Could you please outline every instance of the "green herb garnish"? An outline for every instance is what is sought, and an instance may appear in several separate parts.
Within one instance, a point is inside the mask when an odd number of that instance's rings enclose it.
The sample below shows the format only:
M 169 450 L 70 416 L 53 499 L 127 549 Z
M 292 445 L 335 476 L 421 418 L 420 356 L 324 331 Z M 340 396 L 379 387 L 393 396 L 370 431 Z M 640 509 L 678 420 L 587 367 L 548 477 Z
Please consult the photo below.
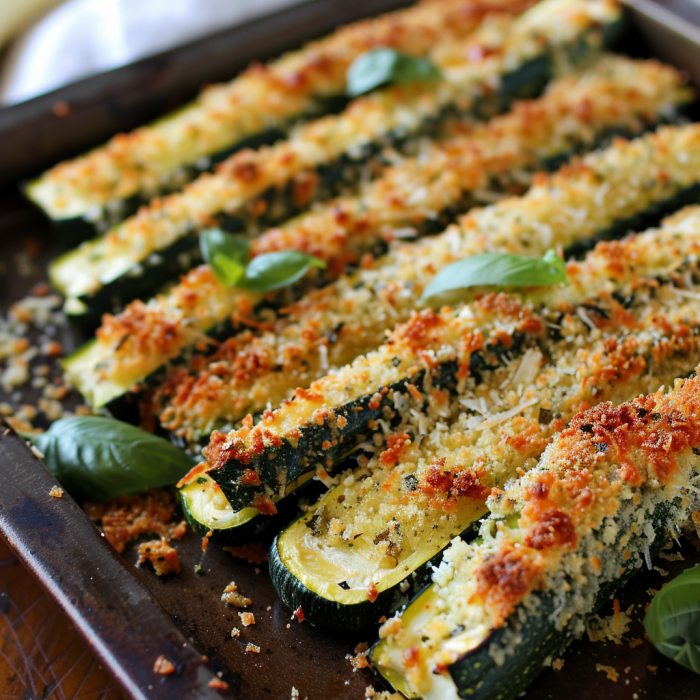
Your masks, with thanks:
M 351 97 L 359 96 L 384 85 L 418 82 L 426 82 L 440 80 L 442 76 L 436 66 L 427 59 L 413 56 L 389 48 L 377 48 L 364 53 L 357 57 L 349 67 L 346 76 L 347 87 L 346 92 Z
M 217 229 L 208 229 L 200 232 L 200 248 L 203 258 L 211 267 L 218 280 L 228 286 L 264 293 L 281 289 L 298 281 L 313 267 L 325 269 L 326 263 L 314 256 L 295 250 L 278 251 L 260 255 L 250 260 L 250 244 L 245 238 Z
M 21 435 L 43 454 L 43 463 L 69 493 L 78 500 L 101 501 L 121 495 L 174 484 L 194 466 L 195 461 L 182 450 L 163 438 L 158 437 L 129 424 L 110 418 L 95 416 L 78 416 L 57 420 L 45 433 Z
M 700 565 L 696 565 L 678 576 L 656 594 L 644 619 L 645 630 L 653 645 L 663 654 L 696 673 L 700 674 Z
M 564 260 L 557 255 L 555 251 L 550 249 L 540 258 L 536 258 L 509 254 L 489 253 L 467 257 L 452 264 L 441 270 L 433 279 L 424 292 L 422 298 L 426 300 L 444 293 L 479 286 L 490 286 L 509 287 L 550 286 L 562 283 L 568 283 Z

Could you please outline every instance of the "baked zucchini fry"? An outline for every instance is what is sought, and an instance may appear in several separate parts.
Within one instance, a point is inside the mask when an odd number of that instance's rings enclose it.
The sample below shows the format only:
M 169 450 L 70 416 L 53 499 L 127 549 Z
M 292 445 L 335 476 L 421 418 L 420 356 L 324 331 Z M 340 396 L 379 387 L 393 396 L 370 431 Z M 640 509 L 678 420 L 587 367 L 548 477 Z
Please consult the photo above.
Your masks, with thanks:
M 27 186 L 27 194 L 71 240 L 88 238 L 116 223 L 154 196 L 180 187 L 202 170 L 229 155 L 233 149 L 279 137 L 293 121 L 342 104 L 347 67 L 359 54 L 378 46 L 390 47 L 418 56 L 425 55 L 439 42 L 467 36 L 489 12 L 518 13 L 528 6 L 528 2 L 508 0 L 477 2 L 470 0 L 439 0 L 419 3 L 413 7 L 351 24 L 263 66 L 255 64 L 231 82 L 208 87 L 190 105 L 132 133 L 117 135 L 105 145 L 73 160 L 60 163 Z
M 632 142 L 624 142 L 540 182 L 526 195 L 471 214 L 444 234 L 421 244 L 401 246 L 370 269 L 363 269 L 300 302 L 290 316 L 291 324 L 271 337 L 264 336 L 246 352 L 239 349 L 238 362 L 263 357 L 264 341 L 272 346 L 270 356 L 283 367 L 255 366 L 238 382 L 236 376 L 210 401 L 218 417 L 227 395 L 237 402 L 262 405 L 282 400 L 293 387 L 306 387 L 268 416 L 258 427 L 228 434 L 213 433 L 210 444 L 216 456 L 211 460 L 213 478 L 227 491 L 246 469 L 270 470 L 270 456 L 280 449 L 291 450 L 304 432 L 305 449 L 320 454 L 328 431 L 336 432 L 334 410 L 355 400 L 369 400 L 378 386 L 387 386 L 394 375 L 377 374 L 379 381 L 367 383 L 365 376 L 339 371 L 313 383 L 308 381 L 381 346 L 388 327 L 408 320 L 413 310 L 421 308 L 421 293 L 436 271 L 453 261 L 475 252 L 494 251 L 541 256 L 549 246 L 566 248 L 588 237 L 638 226 L 640 215 L 651 211 L 656 215 L 665 204 L 674 205 L 688 193 L 697 199 L 697 173 L 684 170 L 690 162 L 700 163 L 700 126 L 665 129 Z M 207 416 L 207 401 L 196 403 L 196 416 Z M 308 445 L 311 434 L 319 435 L 318 445 Z M 376 356 L 366 358 L 369 371 Z M 356 418 L 349 427 L 357 428 Z
M 301 499 L 313 501 L 324 489 L 322 482 L 313 479 L 313 473 L 308 473 L 289 485 L 283 498 L 274 500 L 275 513 L 265 515 L 253 507 L 247 507 L 235 512 L 218 486 L 209 476 L 200 469 L 196 468 L 178 485 L 184 515 L 189 525 L 201 536 L 209 535 L 212 541 L 230 545 L 240 544 L 254 540 L 265 540 L 269 542 L 276 533 L 298 515 Z
M 542 159 L 574 144 L 581 134 L 602 135 L 616 124 L 623 131 L 673 113 L 673 103 L 687 99 L 673 72 L 654 63 L 605 58 L 569 90 L 564 89 L 572 82 L 567 77 L 556 81 L 548 95 L 493 121 L 479 133 L 478 145 L 470 138 L 474 174 L 464 177 L 468 183 L 492 181 L 509 164 L 514 170 L 534 158 Z M 119 414 L 119 403 L 128 404 L 131 386 L 144 383 L 164 363 L 176 358 L 199 343 L 207 346 L 206 334 L 216 336 L 231 332 L 230 318 L 248 317 L 261 302 L 260 296 L 229 288 L 217 281 L 209 268 L 203 265 L 190 272 L 179 285 L 148 303 L 132 302 L 119 316 L 106 315 L 96 339 L 67 360 L 66 368 L 75 384 L 94 408 L 106 407 Z M 236 352 L 247 347 L 247 336 L 239 336 L 225 344 L 209 364 L 217 367 L 218 380 L 205 368 L 195 380 L 195 366 L 178 368 L 153 403 L 168 427 L 192 440 L 195 432 L 209 433 L 213 427 L 220 427 L 216 420 L 236 420 L 248 411 L 263 408 L 268 399 L 251 407 L 243 400 L 231 413 L 230 405 L 240 385 L 230 386 L 230 394 L 217 397 L 220 413 L 213 416 L 210 402 L 201 413 L 195 403 L 218 387 L 228 385 L 229 377 L 246 366 L 235 367 Z M 330 262 L 330 268 L 341 267 L 345 253 L 333 258 L 337 250 L 335 236 L 324 236 L 325 254 L 316 243 L 306 243 L 307 234 L 300 229 L 293 246 L 300 249 L 311 248 Z M 266 252 L 278 248 L 279 238 L 275 230 L 263 234 L 256 244 L 256 252 Z M 532 136 L 523 138 L 522 152 L 514 148 L 515 134 L 531 132 Z M 273 353 L 262 344 L 259 355 L 261 363 Z M 293 381 L 308 385 L 313 372 L 307 378 L 297 377 Z M 553 117 L 563 110 L 571 111 L 566 119 Z M 627 89 L 634 76 L 638 77 L 635 91 Z M 540 116 L 539 125 L 533 126 L 532 117 Z M 356 236 L 354 247 L 360 252 Z M 467 159 L 463 171 L 469 170 Z M 289 388 L 283 388 L 282 399 Z M 191 418 L 201 416 L 197 423 Z
M 320 258 L 340 273 L 347 262 L 357 262 L 365 252 L 375 251 L 396 238 L 411 238 L 443 230 L 461 211 L 503 198 L 505 192 L 520 193 L 530 184 L 533 170 L 554 170 L 577 152 L 604 146 L 612 135 L 637 135 L 654 124 L 677 120 L 679 111 L 694 97 L 679 72 L 656 61 L 638 61 L 608 53 L 580 73 L 554 79 L 541 98 L 516 103 L 508 114 L 477 124 L 455 124 L 456 136 L 421 147 L 420 156 L 402 159 L 394 166 L 385 169 L 380 177 L 361 188 L 358 196 L 333 200 L 258 236 L 253 243 L 253 254 L 297 248 Z
M 487 494 L 529 468 L 553 437 L 580 409 L 609 399 L 618 404 L 689 373 L 700 361 L 700 301 L 681 300 L 672 284 L 639 278 L 628 286 L 597 294 L 565 312 L 543 313 L 543 326 L 549 329 L 551 337 L 513 344 L 508 365 L 474 372 L 468 385 L 452 394 L 422 386 L 425 404 L 416 408 L 406 394 L 393 397 L 396 415 L 388 436 L 375 434 L 376 455 L 345 478 L 277 538 L 270 552 L 270 573 L 282 600 L 292 609 L 302 606 L 306 619 L 321 626 L 356 630 L 375 624 L 381 615 L 389 615 L 425 584 L 443 549 L 455 535 L 472 539 L 477 520 L 484 514 Z M 552 330 L 563 339 L 552 342 Z M 487 296 L 479 303 L 491 303 Z
M 213 224 L 253 231 L 259 223 L 275 224 L 306 208 L 314 201 L 327 198 L 346 188 L 380 164 L 383 145 L 407 150 L 455 114 L 502 111 L 521 90 L 540 90 L 558 64 L 585 57 L 602 43 L 606 25 L 619 21 L 620 11 L 613 0 L 545 0 L 518 18 L 488 22 L 468 40 L 441 49 L 438 63 L 445 77 L 441 81 L 391 87 L 354 100 L 344 112 L 302 125 L 286 141 L 254 151 L 242 151 L 220 165 L 215 174 L 205 174 L 179 192 L 155 201 L 102 237 L 89 241 L 54 261 L 49 270 L 52 283 L 67 298 L 66 311 L 75 316 L 87 315 L 98 321 L 100 313 L 122 308 L 129 300 L 147 295 L 200 262 L 197 230 Z M 486 46 L 491 53 L 480 62 L 473 62 L 469 57 Z
M 373 649 L 372 658 L 380 673 L 407 696 L 428 700 L 465 698 L 509 700 L 520 695 L 548 661 L 556 657 L 583 628 L 583 620 L 639 569 L 675 533 L 671 530 L 691 517 L 690 493 L 696 490 L 700 459 L 700 380 L 696 377 L 678 383 L 668 395 L 658 392 L 616 407 L 607 402 L 578 415 L 547 449 L 537 466 L 488 499 L 490 513 L 481 526 L 479 539 L 470 545 L 457 538 L 445 553 L 444 560 L 433 576 L 434 582 L 399 617 L 390 619 L 380 630 L 381 642 Z
M 600 234 L 611 235 L 644 226 L 647 220 L 654 224 L 665 207 L 672 210 L 685 199 L 697 201 L 697 170 L 685 167 L 692 160 L 700 165 L 700 126 L 668 131 L 630 143 L 620 143 L 549 179 L 545 179 L 522 199 L 512 199 L 466 217 L 460 226 L 426 242 L 401 246 L 365 269 L 343 277 L 329 287 L 308 295 L 268 330 L 251 339 L 243 334 L 226 341 L 202 369 L 200 359 L 189 369 L 177 366 L 156 393 L 154 402 L 145 410 L 160 410 L 160 424 L 191 439 L 241 419 L 247 411 L 255 413 L 278 405 L 299 387 L 308 388 L 313 380 L 378 347 L 385 340 L 385 330 L 407 320 L 413 309 L 421 308 L 421 291 L 438 269 L 460 257 L 489 250 L 540 256 L 549 245 L 567 246 Z M 290 415 L 297 412 L 301 399 L 285 410 Z M 677 152 L 690 160 L 681 164 L 676 157 Z

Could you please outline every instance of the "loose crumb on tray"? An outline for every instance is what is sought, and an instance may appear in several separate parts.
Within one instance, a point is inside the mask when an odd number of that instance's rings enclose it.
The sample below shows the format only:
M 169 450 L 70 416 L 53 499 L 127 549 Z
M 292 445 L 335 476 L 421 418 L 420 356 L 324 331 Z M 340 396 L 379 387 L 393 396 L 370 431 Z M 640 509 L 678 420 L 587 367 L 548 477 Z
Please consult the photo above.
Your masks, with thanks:
M 251 604 L 251 599 L 242 595 L 242 594 L 238 592 L 236 582 L 231 581 L 224 590 L 221 597 L 222 602 L 228 605 L 233 605 L 237 607 L 245 607 Z
M 153 671 L 158 674 L 163 675 L 168 675 L 173 673 L 176 669 L 175 665 L 168 659 L 164 655 L 160 655 L 156 660 L 153 667 Z
M 60 487 L 56 486 L 53 486 L 49 492 L 49 495 L 55 498 L 62 498 L 64 494 L 64 490 Z

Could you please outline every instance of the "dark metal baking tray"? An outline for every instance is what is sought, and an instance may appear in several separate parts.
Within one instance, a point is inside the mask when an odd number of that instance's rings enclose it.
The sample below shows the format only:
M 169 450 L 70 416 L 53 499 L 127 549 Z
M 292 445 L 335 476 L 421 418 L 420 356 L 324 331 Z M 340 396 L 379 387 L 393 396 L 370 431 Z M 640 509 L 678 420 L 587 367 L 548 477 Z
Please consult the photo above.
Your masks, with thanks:
M 207 685 L 217 673 L 230 685 L 224 696 L 250 700 L 290 698 L 293 685 L 308 700 L 362 699 L 369 684 L 380 685 L 369 669 L 354 672 L 346 657 L 359 641 L 372 641 L 370 634 L 359 637 L 327 633 L 295 621 L 278 600 L 265 568 L 234 558 L 212 543 L 203 557 L 199 539 L 192 532 L 176 544 L 184 568 L 180 575 L 159 580 L 149 568 L 134 568 L 134 549 L 118 556 L 71 498 L 51 498 L 48 491 L 57 483 L 19 437 L 0 428 L 0 530 L 20 558 L 56 600 L 131 698 L 211 698 L 223 695 Z M 114 132 L 134 126 L 191 96 L 203 82 L 227 78 L 251 59 L 263 59 L 332 29 L 336 25 L 407 3 L 392 0 L 314 0 L 306 4 L 121 69 L 89 79 L 34 100 L 0 111 L 0 182 L 13 183 L 0 197 L 0 258 L 7 272 L 0 276 L 0 314 L 44 278 L 45 263 L 60 251 L 46 222 L 16 191 L 16 181 L 43 166 L 99 142 Z M 580 640 L 565 653 L 563 671 L 545 670 L 526 695 L 533 700 L 566 697 L 570 700 L 613 700 L 700 699 L 697 677 L 660 656 L 646 641 L 638 647 Z M 643 55 L 657 55 L 687 69 L 700 85 L 700 40 L 687 18 L 681 20 L 662 4 L 643 0 L 631 4 L 632 36 L 625 49 Z M 659 562 L 670 574 L 666 577 L 656 570 L 643 572 L 619 595 L 623 611 L 635 605 L 629 640 L 644 637 L 640 620 L 652 588 L 657 589 L 686 566 L 700 561 L 696 548 L 683 544 L 684 562 Z M 220 603 L 221 591 L 233 579 L 252 600 L 256 624 L 243 630 L 239 638 L 230 637 L 239 617 Z M 22 268 L 13 262 L 28 244 L 41 250 L 31 275 L 21 276 Z M 177 673 L 163 678 L 153 673 L 153 663 L 161 653 L 177 663 Z M 77 330 L 61 327 L 58 337 L 68 352 L 83 340 Z M 54 116 L 52 106 L 63 101 L 72 107 L 67 117 Z M 598 666 L 614 667 L 621 672 L 615 683 Z M 248 641 L 261 647 L 260 655 L 243 651 Z M 31 402 L 36 396 L 24 389 L 19 402 Z M 194 565 L 202 563 L 203 575 L 194 573 Z

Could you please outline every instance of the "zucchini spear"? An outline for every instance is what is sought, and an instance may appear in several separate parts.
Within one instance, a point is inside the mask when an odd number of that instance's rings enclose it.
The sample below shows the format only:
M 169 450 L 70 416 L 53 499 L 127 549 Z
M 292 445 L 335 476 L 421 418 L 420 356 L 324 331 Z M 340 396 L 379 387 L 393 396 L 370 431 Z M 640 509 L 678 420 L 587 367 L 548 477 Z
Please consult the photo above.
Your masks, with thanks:
M 445 700 L 468 697 L 477 700 L 508 700 L 520 696 L 546 663 L 558 656 L 582 629 L 585 615 L 592 613 L 644 564 L 673 535 L 673 530 L 692 515 L 691 497 L 700 469 L 700 378 L 678 381 L 666 396 L 661 390 L 617 407 L 607 402 L 577 415 L 545 452 L 537 466 L 488 498 L 489 516 L 481 523 L 480 538 L 471 544 L 455 539 L 433 577 L 434 582 L 399 617 L 390 619 L 380 630 L 381 641 L 372 651 L 372 661 L 386 679 L 408 697 Z
M 530 4 L 521 0 L 499 0 L 475 3 L 471 0 L 439 0 L 419 3 L 413 7 L 351 24 L 263 66 L 254 65 L 229 83 L 208 87 L 189 105 L 153 123 L 130 133 L 117 135 L 105 145 L 73 160 L 59 164 L 28 185 L 26 193 L 48 216 L 67 240 L 76 242 L 90 237 L 123 219 L 154 196 L 179 188 L 186 182 L 243 146 L 251 147 L 280 138 L 295 120 L 328 111 L 343 104 L 347 68 L 358 55 L 377 46 L 392 48 L 418 57 L 429 53 L 437 43 L 462 38 L 474 30 L 487 14 L 497 12 L 517 14 Z
M 315 624 L 356 630 L 373 624 L 425 584 L 438 555 L 454 536 L 467 536 L 483 513 L 488 493 L 529 468 L 555 434 L 584 406 L 607 400 L 621 402 L 687 374 L 700 362 L 700 303 L 680 296 L 693 291 L 674 288 L 673 283 L 659 281 L 660 268 L 623 286 L 601 292 L 562 313 L 544 314 L 544 326 L 550 330 L 546 336 L 513 348 L 507 366 L 490 363 L 488 372 L 476 365 L 465 388 L 449 393 L 433 389 L 422 408 L 414 406 L 407 395 L 394 397 L 395 415 L 383 428 L 389 435 L 374 434 L 374 456 L 349 474 L 340 475 L 340 483 L 278 536 L 270 553 L 271 577 L 282 599 L 292 610 L 302 605 L 306 618 Z M 681 274 L 700 280 L 694 265 L 687 267 L 687 260 L 668 272 L 673 278 Z M 476 317 L 480 303 L 492 301 L 487 296 L 469 308 Z
M 517 170 L 589 141 L 594 141 L 611 130 L 633 131 L 674 112 L 674 107 L 688 98 L 675 72 L 652 62 L 635 62 L 618 58 L 604 58 L 572 85 L 573 78 L 558 79 L 544 97 L 520 105 L 513 113 L 493 119 L 486 127 L 476 129 L 477 141 L 470 135 L 447 143 L 442 158 L 465 155 L 452 169 L 443 169 L 443 194 L 450 189 L 444 179 L 462 181 L 465 192 L 473 185 L 486 185 L 506 169 Z M 231 317 L 240 322 L 268 320 L 269 311 L 259 313 L 260 296 L 230 288 L 218 281 L 206 265 L 192 271 L 168 292 L 147 303 L 134 301 L 118 316 L 106 316 L 96 338 L 66 361 L 66 369 L 75 385 L 94 408 L 106 407 L 120 414 L 134 385 L 153 384 L 163 373 L 151 374 L 166 362 L 188 354 L 188 348 L 206 349 L 212 342 L 205 334 L 216 337 L 230 333 Z M 249 410 L 257 411 L 270 400 L 276 405 L 295 386 L 307 386 L 323 365 L 302 347 L 302 359 L 310 363 L 304 375 L 288 363 L 298 353 L 294 335 L 283 339 L 281 357 L 288 383 L 277 389 L 267 385 L 260 393 L 261 401 L 246 402 L 245 383 L 233 383 L 231 377 L 239 371 L 233 357 L 251 355 L 251 333 L 231 339 L 202 368 L 195 382 L 195 364 L 176 369 L 151 404 L 167 427 L 192 441 L 197 433 L 207 434 L 222 422 L 237 420 Z M 347 252 L 339 252 L 337 236 L 317 236 L 327 217 L 320 212 L 284 229 L 268 231 L 254 242 L 255 253 L 269 252 L 288 242 L 298 249 L 310 251 L 329 262 L 329 272 L 343 267 Z M 377 196 L 367 211 L 380 211 L 383 197 L 395 201 L 403 198 L 403 186 L 416 175 L 412 161 L 391 170 L 386 179 L 377 180 Z M 358 233 L 344 240 L 359 255 L 372 240 L 372 226 L 363 233 L 360 219 L 354 220 Z M 264 335 L 252 343 L 261 359 L 275 355 L 273 336 Z M 344 334 L 329 344 L 331 364 L 347 362 L 348 355 L 333 355 L 337 339 L 343 346 L 352 335 Z M 420 202 L 405 206 L 406 221 L 424 210 Z M 336 202 L 345 212 L 353 209 L 355 200 L 347 199 Z M 533 113 L 540 117 L 536 132 L 531 124 Z M 339 287 L 351 300 L 359 293 Z M 202 397 L 217 395 L 215 406 Z M 294 348 L 291 354 L 282 349 L 289 344 Z M 207 370 L 216 366 L 216 378 Z M 213 384 L 227 389 L 223 395 Z M 428 210 L 437 205 L 429 199 Z M 260 361 L 252 366 L 264 369 Z M 312 319 L 314 307 L 306 314 Z
M 385 145 L 405 151 L 455 114 L 490 114 L 503 110 L 515 96 L 539 91 L 551 76 L 555 63 L 584 56 L 602 44 L 606 27 L 620 21 L 620 10 L 612 0 L 546 0 L 514 20 L 502 18 L 486 25 L 469 39 L 443 50 L 444 65 L 435 57 L 445 79 L 436 82 L 397 85 L 354 100 L 343 113 L 303 124 L 285 141 L 257 151 L 241 151 L 219 166 L 215 174 L 205 174 L 178 193 L 153 202 L 103 237 L 89 241 L 52 263 L 49 277 L 56 288 L 67 297 L 66 312 L 79 316 L 87 314 L 96 321 L 103 312 L 122 308 L 127 301 L 148 295 L 200 262 L 196 231 L 216 223 L 230 229 L 253 231 L 261 223 L 277 223 L 308 207 L 312 202 L 329 198 L 371 171 Z M 487 46 L 490 54 L 477 64 L 468 57 Z M 493 91 L 493 81 L 503 88 Z
M 303 373 L 320 371 L 324 359 L 329 366 L 339 366 L 383 344 L 386 326 L 406 321 L 420 302 L 421 293 L 438 269 L 467 255 L 487 251 L 542 255 L 546 246 L 568 246 L 615 229 L 625 231 L 646 211 L 656 213 L 666 205 L 673 206 L 688 193 L 697 196 L 693 185 L 678 186 L 678 174 L 671 174 L 679 160 L 700 162 L 700 148 L 691 144 L 700 138 L 700 128 L 695 126 L 662 129 L 656 134 L 620 144 L 540 182 L 523 198 L 509 200 L 466 217 L 458 228 L 422 244 L 398 248 L 375 268 L 356 272 L 299 305 L 294 324 L 285 328 L 276 357 L 283 357 L 284 342 L 295 349 L 283 371 L 262 373 L 245 390 L 254 398 L 259 392 L 273 402 L 277 399 L 280 386 L 304 386 Z M 287 478 L 297 478 L 293 471 L 275 473 L 273 454 L 292 453 L 301 437 L 310 457 L 323 453 L 322 444 L 336 429 L 335 411 L 355 399 L 369 402 L 378 388 L 396 380 L 392 371 L 381 370 L 380 381 L 368 385 L 364 377 L 346 368 L 317 381 L 268 414 L 259 425 L 228 434 L 213 433 L 209 445 L 211 474 L 229 498 L 234 497 L 235 485 L 246 470 L 255 472 L 275 490 Z M 358 361 L 370 372 L 377 354 Z M 680 177 L 694 183 L 697 171 Z M 309 436 L 315 434 L 323 438 L 309 445 Z M 329 341 L 334 333 L 341 339 L 334 345 Z M 359 428 L 355 420 L 349 423 L 351 430 Z M 294 462 L 301 468 L 307 468 L 299 459 Z M 329 343 L 318 342 L 325 336 Z M 243 395 L 243 386 L 235 394 Z M 365 413 L 368 418 L 381 417 Z

